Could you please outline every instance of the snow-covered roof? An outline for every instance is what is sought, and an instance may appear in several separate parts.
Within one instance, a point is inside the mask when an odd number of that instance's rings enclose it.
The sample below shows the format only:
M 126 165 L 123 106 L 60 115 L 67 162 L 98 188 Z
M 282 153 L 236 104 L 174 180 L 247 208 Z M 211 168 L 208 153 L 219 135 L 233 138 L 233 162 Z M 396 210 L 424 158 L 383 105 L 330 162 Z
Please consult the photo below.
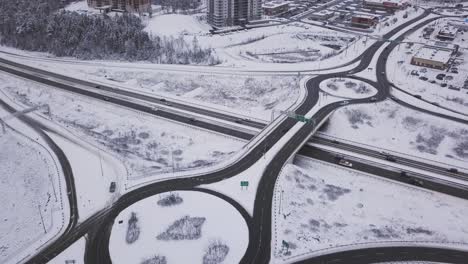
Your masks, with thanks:
M 267 2 L 262 5 L 263 8 L 275 8 L 287 5 L 289 5 L 290 2 L 288 1 L 273 1 L 271 2 Z
M 441 62 L 446 63 L 448 62 L 453 52 L 449 49 L 445 49 L 439 48 L 440 49 L 425 46 L 418 50 L 418 52 L 413 56 L 416 58 L 424 59 L 428 60 L 437 61 Z
M 389 3 L 401 5 L 405 4 L 409 1 L 405 0 L 365 0 L 365 3 L 372 4 L 380 4 Z
M 317 15 L 329 15 L 334 14 L 334 11 L 328 10 L 321 10 L 321 11 L 314 13 Z
M 439 34 L 450 35 L 456 35 L 458 29 L 456 27 L 449 25 L 444 27 L 439 31 Z
M 356 18 L 371 19 L 378 19 L 378 17 L 373 15 L 367 14 L 356 14 L 352 17 Z

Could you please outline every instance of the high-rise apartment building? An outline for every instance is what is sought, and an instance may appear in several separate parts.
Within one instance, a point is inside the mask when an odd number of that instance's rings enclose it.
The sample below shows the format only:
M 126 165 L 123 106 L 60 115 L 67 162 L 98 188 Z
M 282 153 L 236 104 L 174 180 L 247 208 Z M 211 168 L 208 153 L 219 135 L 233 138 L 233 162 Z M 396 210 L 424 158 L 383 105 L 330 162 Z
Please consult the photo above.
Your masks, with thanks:
M 207 0 L 207 17 L 208 23 L 217 28 L 225 27 L 230 26 L 241 25 L 253 20 L 257 20 L 261 18 L 262 11 L 261 0 Z
M 113 10 L 118 10 L 130 12 L 148 12 L 151 8 L 151 0 L 87 0 L 88 4 L 89 7 L 96 8 L 108 7 Z

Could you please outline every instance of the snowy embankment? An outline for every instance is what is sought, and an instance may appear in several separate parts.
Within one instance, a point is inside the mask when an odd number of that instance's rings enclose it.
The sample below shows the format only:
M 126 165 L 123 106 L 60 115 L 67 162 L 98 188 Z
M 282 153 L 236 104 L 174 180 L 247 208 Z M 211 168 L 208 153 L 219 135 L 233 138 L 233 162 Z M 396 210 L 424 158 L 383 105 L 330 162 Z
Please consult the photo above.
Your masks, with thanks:
M 147 198 L 136 203 L 123 210 L 117 217 L 113 227 L 109 243 L 110 253 L 113 263 L 139 263 L 143 264 L 152 263 L 202 263 L 206 264 L 229 263 L 238 263 L 243 256 L 248 244 L 248 229 L 244 219 L 236 209 L 222 199 L 202 192 L 192 191 L 178 191 L 176 192 L 164 193 Z
M 84 237 L 82 237 L 50 261 L 46 264 L 68 264 L 68 262 L 74 264 L 84 264 L 84 258 L 85 252 L 86 242 Z
M 189 170 L 211 166 L 228 158 L 245 144 L 244 142 L 222 135 L 164 119 L 159 118 L 92 99 L 61 91 L 34 83 L 30 83 L 2 74 L 1 78 L 7 80 L 3 87 L 4 92 L 17 102 L 27 106 L 43 104 L 48 104 L 51 110 L 51 116 L 53 120 L 74 133 L 92 142 L 98 143 L 102 149 L 119 158 L 126 166 L 129 180 L 152 176 L 156 176 L 160 179 L 171 176 L 172 172 Z
M 348 78 L 335 78 L 331 79 L 328 79 L 320 83 L 320 89 L 324 92 L 334 96 L 345 98 L 354 99 L 366 98 L 377 94 L 377 89 L 365 82 L 359 80 Z
M 421 158 L 451 165 L 456 167 L 468 169 L 468 132 L 467 127 L 459 123 L 441 118 L 435 117 L 425 113 L 403 107 L 389 100 L 374 104 L 356 105 L 347 106 L 336 111 L 322 129 L 322 133 L 340 140 L 350 141 L 354 144 L 364 145 L 372 149 L 378 149 L 403 155 Z
M 0 229 L 0 263 L 16 263 L 29 255 L 34 253 L 60 233 L 68 223 L 69 207 L 62 170 L 58 161 L 43 139 L 29 127 L 15 119 L 8 119 L 9 113 L 0 108 L 0 119 L 4 119 L 7 124 L 3 127 L 0 123 L 0 191 L 3 197 L 0 202 L 0 209 L 2 213 Z
M 273 232 L 272 247 L 273 263 L 289 263 L 300 259 L 322 254 L 334 250 L 344 250 L 359 247 L 375 246 L 403 242 L 403 244 L 422 245 L 437 245 L 468 249 L 468 230 L 465 223 L 468 216 L 468 205 L 465 200 L 380 178 L 375 176 L 354 171 L 341 167 L 299 156 L 293 164 L 286 165 L 276 183 L 273 207 Z

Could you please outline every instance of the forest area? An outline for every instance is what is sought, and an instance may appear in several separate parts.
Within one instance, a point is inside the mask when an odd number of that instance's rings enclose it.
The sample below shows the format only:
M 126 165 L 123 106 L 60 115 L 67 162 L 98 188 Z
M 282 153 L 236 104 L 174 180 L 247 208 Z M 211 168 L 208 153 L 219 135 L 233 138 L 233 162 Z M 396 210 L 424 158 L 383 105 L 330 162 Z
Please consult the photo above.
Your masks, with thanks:
M 0 44 L 22 50 L 48 52 L 57 56 L 68 56 L 86 60 L 101 59 L 107 59 L 137 61 L 149 61 L 157 63 L 178 64 L 199 64 L 212 65 L 220 63 L 211 49 L 204 49 L 199 46 L 196 38 L 188 43 L 182 35 L 176 38 L 153 36 L 144 31 L 144 27 L 140 19 L 137 15 L 126 13 L 110 16 L 105 14 L 97 15 L 90 15 L 64 11 L 61 8 L 74 1 L 68 0 L 1 0 L 0 5 Z

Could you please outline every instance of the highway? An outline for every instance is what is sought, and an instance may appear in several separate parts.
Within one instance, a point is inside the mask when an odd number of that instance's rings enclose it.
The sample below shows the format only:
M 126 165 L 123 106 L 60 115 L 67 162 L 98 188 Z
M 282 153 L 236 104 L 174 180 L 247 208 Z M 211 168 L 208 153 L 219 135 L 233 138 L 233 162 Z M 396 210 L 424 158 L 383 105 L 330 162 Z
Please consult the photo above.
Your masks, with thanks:
M 269 149 L 284 136 L 284 132 L 299 122 L 291 118 L 287 118 L 259 142 L 243 157 L 235 163 L 221 170 L 198 177 L 175 179 L 149 184 L 125 194 L 110 207 L 104 209 L 78 225 L 73 225 L 68 232 L 31 259 L 26 263 L 45 263 L 85 234 L 92 240 L 87 244 L 86 263 L 111 263 L 108 251 L 108 244 L 111 228 L 116 216 L 124 209 L 135 202 L 158 193 L 176 190 L 196 190 L 197 185 L 217 182 L 235 176 L 250 167 L 262 157 L 265 149 Z M 274 157 L 272 162 L 268 164 L 261 178 L 255 201 L 253 218 L 244 216 L 249 225 L 249 245 L 241 263 L 269 263 L 271 251 L 271 223 L 272 201 L 276 179 L 284 165 L 302 146 L 313 134 L 317 128 L 311 123 L 306 123 L 288 141 Z M 350 250 L 312 258 L 302 263 L 353 263 L 354 259 L 360 263 L 371 263 L 377 261 L 397 260 L 403 257 L 407 260 L 438 260 L 445 256 L 452 263 L 462 263 L 457 261 L 468 258 L 468 252 L 444 249 L 410 246 L 402 247 L 398 251 L 396 247 L 386 248 L 368 248 L 357 250 Z M 365 51 L 358 66 L 351 70 L 337 73 L 320 75 L 309 80 L 307 84 L 308 95 L 295 112 L 300 115 L 306 115 L 318 102 L 319 83 L 327 79 L 337 77 L 346 77 L 366 69 L 381 46 L 385 44 L 385 41 L 378 41 Z M 390 50 L 395 47 L 392 42 L 380 56 L 377 65 L 377 74 L 378 82 L 373 84 L 378 90 L 377 101 L 385 100 L 389 95 L 389 86 L 385 74 L 385 62 Z M 96 92 L 86 91 L 89 96 L 146 112 L 159 115 L 166 112 L 142 106 L 119 98 L 109 97 Z M 318 123 L 324 121 L 330 114 L 341 106 L 340 101 L 321 107 L 312 118 Z M 385 35 L 387 39 L 413 23 L 428 15 L 431 11 L 425 11 L 422 15 L 399 26 Z M 194 125 L 224 133 L 240 133 L 234 130 L 228 132 L 223 127 L 214 125 L 208 122 L 195 122 Z M 193 123 L 190 119 L 168 115 L 166 118 L 170 118 L 186 123 Z M 364 99 L 349 100 L 351 104 L 370 103 L 370 98 Z M 53 86 L 62 86 L 63 84 L 51 81 L 43 77 L 40 81 Z M 241 138 L 251 139 L 251 134 L 235 134 Z M 11 67 L 2 66 L 2 70 L 11 72 Z M 429 22 L 425 21 L 415 27 L 420 27 Z M 22 76 L 21 70 L 17 70 L 15 74 Z M 401 251 L 402 256 L 393 254 Z M 233 205 L 237 208 L 236 202 L 230 201 Z M 221 197 L 229 202 L 229 197 Z M 154 98 L 145 98 L 145 100 L 154 100 Z M 220 198 L 220 194 L 212 193 Z

